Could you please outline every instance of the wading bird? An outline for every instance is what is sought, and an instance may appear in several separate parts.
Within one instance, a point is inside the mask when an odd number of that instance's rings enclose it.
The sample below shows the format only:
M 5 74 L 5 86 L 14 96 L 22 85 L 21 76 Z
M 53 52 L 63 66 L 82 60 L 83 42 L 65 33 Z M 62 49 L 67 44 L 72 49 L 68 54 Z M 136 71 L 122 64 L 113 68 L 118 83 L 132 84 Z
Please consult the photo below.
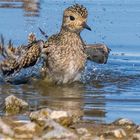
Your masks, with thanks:
M 87 59 L 89 59 L 98 63 L 106 63 L 108 58 L 108 55 L 110 51 L 105 45 L 100 44 L 90 45 L 86 45 L 80 35 L 81 31 L 84 29 L 92 30 L 91 29 L 87 24 L 87 20 L 88 12 L 86 8 L 82 5 L 76 4 L 74 5 L 69 7 L 64 10 L 62 25 L 59 33 L 51 36 L 45 42 L 41 40 L 37 41 L 35 36 L 32 33 L 29 37 L 29 44 L 26 46 L 22 46 L 18 48 L 14 48 L 10 42 L 8 48 L 3 50 L 4 46 L 3 40 L 2 38 L 1 49 L 2 55 L 3 55 L 5 59 L 1 62 L 0 66 L 2 71 L 4 75 L 8 75 L 19 71 L 20 69 L 35 65 L 35 64 L 40 57 L 43 57 L 47 77 L 51 78 L 54 82 L 59 83 L 70 83 L 79 80 L 81 76 L 81 74 L 84 69 Z M 44 34 L 45 34 L 41 29 L 39 30 Z

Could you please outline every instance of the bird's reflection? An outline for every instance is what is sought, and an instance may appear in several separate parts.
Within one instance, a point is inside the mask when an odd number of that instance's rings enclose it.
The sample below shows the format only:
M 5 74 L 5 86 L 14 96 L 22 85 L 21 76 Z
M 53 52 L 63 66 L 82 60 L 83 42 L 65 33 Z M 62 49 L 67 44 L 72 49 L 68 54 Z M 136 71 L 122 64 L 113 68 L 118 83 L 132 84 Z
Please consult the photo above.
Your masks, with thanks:
M 19 9 L 23 9 L 25 12 L 24 16 L 39 16 L 40 4 L 40 0 L 13 0 L 15 1 L 11 0 L 0 0 L 0 8 L 11 8 L 9 9 L 13 8 L 16 9 L 14 8 Z
M 44 99 L 42 97 L 42 101 L 40 103 L 41 106 L 46 106 L 53 109 L 60 110 L 67 110 L 71 112 L 76 116 L 84 116 L 83 118 L 87 120 L 91 119 L 97 121 L 104 121 L 105 119 L 106 112 L 105 109 L 105 96 L 98 94 L 97 96 L 96 92 L 94 97 L 94 90 L 93 92 L 92 90 L 93 96 L 89 96 L 86 92 L 87 89 L 86 88 L 83 84 L 79 83 L 75 83 L 71 85 L 60 85 L 58 86 L 54 85 L 50 85 L 45 82 L 44 82 L 41 81 L 34 84 L 33 85 L 36 89 L 43 97 L 48 97 Z
M 51 109 L 58 110 L 65 110 L 71 112 L 74 116 L 79 117 L 83 116 L 84 121 L 85 120 L 92 120 L 96 121 L 103 122 L 105 121 L 106 113 L 106 101 L 107 103 L 105 96 L 95 90 L 91 89 L 93 90 L 87 89 L 87 87 L 86 86 L 80 83 L 74 83 L 70 85 L 55 85 L 51 83 L 47 83 L 47 82 L 40 80 L 36 80 L 38 81 L 33 81 L 32 84 L 13 85 L 8 84 L 2 85 L 0 87 L 0 93 L 4 93 L 5 94 L 1 94 L 0 99 L 1 102 L 4 101 L 4 98 L 9 95 L 13 94 L 20 98 L 21 98 L 28 102 L 30 106 L 30 110 L 35 111 L 39 109 L 47 107 Z

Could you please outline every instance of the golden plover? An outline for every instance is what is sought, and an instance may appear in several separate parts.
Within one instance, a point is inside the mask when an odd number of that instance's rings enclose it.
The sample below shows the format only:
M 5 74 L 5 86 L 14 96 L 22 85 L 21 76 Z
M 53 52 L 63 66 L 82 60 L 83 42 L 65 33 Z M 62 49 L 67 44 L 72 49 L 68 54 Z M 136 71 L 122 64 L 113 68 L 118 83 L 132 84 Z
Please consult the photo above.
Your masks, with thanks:
M 80 76 L 81 73 L 84 68 L 86 60 L 87 60 L 87 56 L 84 49 L 85 45 L 80 35 L 81 31 L 85 28 L 89 30 L 91 30 L 89 26 L 86 24 L 87 20 L 88 13 L 86 8 L 81 5 L 76 4 L 72 6 L 65 9 L 63 16 L 63 20 L 60 32 L 57 34 L 53 35 L 50 37 L 48 39 L 45 43 L 45 45 L 47 56 L 46 64 L 48 75 L 55 81 L 59 83 L 66 83 L 75 81 L 79 80 Z
M 4 53 L 1 53 L 5 56 L 5 60 L 0 64 L 2 72 L 5 74 L 10 74 L 21 69 L 21 68 L 25 68 L 34 65 L 38 59 L 39 58 L 43 56 L 44 60 L 46 73 L 48 77 L 49 77 L 54 81 L 58 83 L 70 83 L 74 81 L 78 81 L 81 76 L 81 72 L 83 71 L 87 59 L 90 59 L 98 63 L 103 63 L 107 60 L 109 52 L 108 48 L 106 46 L 102 47 L 100 47 L 97 45 L 86 45 L 82 39 L 80 35 L 81 31 L 86 28 L 86 29 L 91 30 L 89 26 L 87 24 L 87 19 L 88 13 L 86 8 L 82 5 L 77 4 L 66 8 L 63 15 L 63 19 L 61 29 L 59 33 L 51 36 L 46 42 L 40 41 L 42 40 L 37 41 L 35 36 L 32 33 L 29 37 L 29 44 L 26 46 L 22 46 L 16 49 L 15 50 L 11 44 L 11 42 L 6 52 L 6 58 Z M 92 51 L 95 53 L 90 54 L 90 49 L 93 50 L 97 50 L 97 51 Z M 102 59 L 102 54 L 106 59 L 102 61 L 99 60 Z M 97 52 L 99 55 L 99 57 L 94 54 Z M 106 52 L 105 53 L 101 50 L 106 50 Z M 43 34 L 45 35 L 44 31 Z M 1 49 L 2 51 L 3 52 L 3 49 Z M 2 43 L 1 46 L 3 46 Z

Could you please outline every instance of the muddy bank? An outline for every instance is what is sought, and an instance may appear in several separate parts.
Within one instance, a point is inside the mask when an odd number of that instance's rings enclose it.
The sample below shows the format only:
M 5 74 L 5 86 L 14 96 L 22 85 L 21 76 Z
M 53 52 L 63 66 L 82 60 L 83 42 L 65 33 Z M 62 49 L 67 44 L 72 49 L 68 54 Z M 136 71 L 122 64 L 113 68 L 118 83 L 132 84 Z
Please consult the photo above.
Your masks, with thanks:
M 61 140 L 59 139 L 67 140 L 140 140 L 140 125 L 136 124 L 131 120 L 126 119 L 128 118 L 123 118 L 116 120 L 113 122 L 109 124 L 98 124 L 94 122 L 84 122 L 80 119 L 81 117 L 82 116 L 77 116 L 71 112 L 70 111 L 60 110 L 53 110 L 48 108 L 44 108 L 33 112 L 29 110 L 29 106 L 27 102 L 12 95 L 8 96 L 5 100 L 5 106 L 4 111 L 5 109 L 5 116 L 0 117 L 0 139 L 7 140 L 18 140 L 22 139 L 35 140 L 42 140 L 55 139 Z M 24 116 L 24 120 L 20 118 L 21 115 Z

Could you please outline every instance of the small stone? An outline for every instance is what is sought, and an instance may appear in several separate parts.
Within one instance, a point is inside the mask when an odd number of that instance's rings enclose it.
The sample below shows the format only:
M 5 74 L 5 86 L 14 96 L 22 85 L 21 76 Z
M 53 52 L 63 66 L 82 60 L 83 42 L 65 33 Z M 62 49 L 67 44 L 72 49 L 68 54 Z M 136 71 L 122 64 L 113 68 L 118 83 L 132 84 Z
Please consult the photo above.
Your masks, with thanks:
M 68 125 L 72 124 L 73 120 L 72 119 L 72 114 L 71 116 L 68 112 L 64 111 L 52 111 L 49 116 L 49 117 L 59 123 L 64 126 L 70 126 Z
M 140 140 L 140 133 L 137 133 L 133 134 L 133 136 L 132 140 Z
M 18 127 L 16 127 L 13 129 L 17 132 L 20 132 L 27 131 L 32 133 L 36 131 L 36 124 L 33 122 L 29 123 L 28 123 Z
M 80 140 L 97 140 L 97 139 L 95 139 L 95 136 L 94 139 L 93 139 L 93 136 L 90 133 L 86 133 L 85 135 L 83 135 L 80 137 Z M 97 137 L 96 137 L 97 138 Z M 98 139 L 99 140 L 99 139 Z
M 14 132 L 11 127 L 7 124 L 1 119 L 0 120 L 0 131 L 1 133 L 9 136 L 12 137 L 14 136 Z
M 88 133 L 88 130 L 85 128 L 80 128 L 76 129 L 76 130 L 79 135 L 83 135 Z
M 29 133 L 23 133 L 21 134 L 15 134 L 14 138 L 19 139 L 33 139 L 33 134 Z
M 0 140 L 15 140 L 15 139 L 4 135 L 0 134 Z
M 118 129 L 113 131 L 114 132 L 114 136 L 117 138 L 122 138 L 126 136 L 126 134 L 124 130 L 122 129 Z
M 132 129 L 134 127 L 131 125 L 127 125 L 126 128 L 128 130 Z
M 68 117 L 69 116 L 67 112 L 65 111 L 52 111 L 49 116 L 50 116 L 51 119 L 58 119 L 62 117 Z
M 31 112 L 29 116 L 31 120 L 35 121 L 39 119 L 46 119 L 52 111 L 50 109 L 46 108 L 44 109 L 42 109 L 38 111 Z
M 22 112 L 26 110 L 27 110 L 28 106 L 29 107 L 28 103 L 21 99 L 20 99 L 13 95 L 11 95 L 6 98 L 5 99 L 5 109 L 7 114 L 17 114 Z
M 96 137 L 92 140 L 105 140 L 105 139 L 103 135 L 99 136 L 101 137 Z
M 36 123 L 32 122 L 28 122 L 28 123 L 21 126 L 16 127 L 14 128 L 15 134 L 15 138 L 21 139 L 25 139 L 29 138 L 27 139 L 31 138 L 31 139 L 35 136 L 40 134 L 40 132 L 42 132 L 41 126 L 40 128 Z
M 126 137 L 126 133 L 123 129 L 119 128 L 121 129 L 117 129 L 105 132 L 103 135 L 105 137 L 109 137 L 107 136 L 111 137 L 110 136 L 117 138 L 121 138 Z
M 65 128 L 58 123 L 53 120 L 49 119 L 47 119 L 45 120 L 46 126 L 47 129 L 48 127 L 48 126 L 53 128 L 53 129 L 45 133 L 46 134 L 42 136 L 42 138 L 43 140 L 54 139 L 65 139 L 72 140 L 70 139 L 74 140 L 78 140 L 78 138 L 76 134 Z M 45 127 L 44 129 L 46 130 Z
M 38 111 L 32 112 L 30 115 L 30 119 L 36 121 L 41 118 L 42 120 L 48 118 L 52 119 L 64 126 L 70 126 L 68 125 L 72 124 L 73 120 L 72 115 L 69 115 L 71 114 L 65 111 L 53 111 L 47 108 L 44 109 L 42 109 Z
M 132 121 L 126 118 L 123 118 L 119 119 L 113 122 L 113 124 L 122 126 L 126 125 L 125 126 L 131 125 L 135 125 L 136 124 Z
M 140 124 L 138 127 L 137 125 L 136 132 L 140 132 Z

